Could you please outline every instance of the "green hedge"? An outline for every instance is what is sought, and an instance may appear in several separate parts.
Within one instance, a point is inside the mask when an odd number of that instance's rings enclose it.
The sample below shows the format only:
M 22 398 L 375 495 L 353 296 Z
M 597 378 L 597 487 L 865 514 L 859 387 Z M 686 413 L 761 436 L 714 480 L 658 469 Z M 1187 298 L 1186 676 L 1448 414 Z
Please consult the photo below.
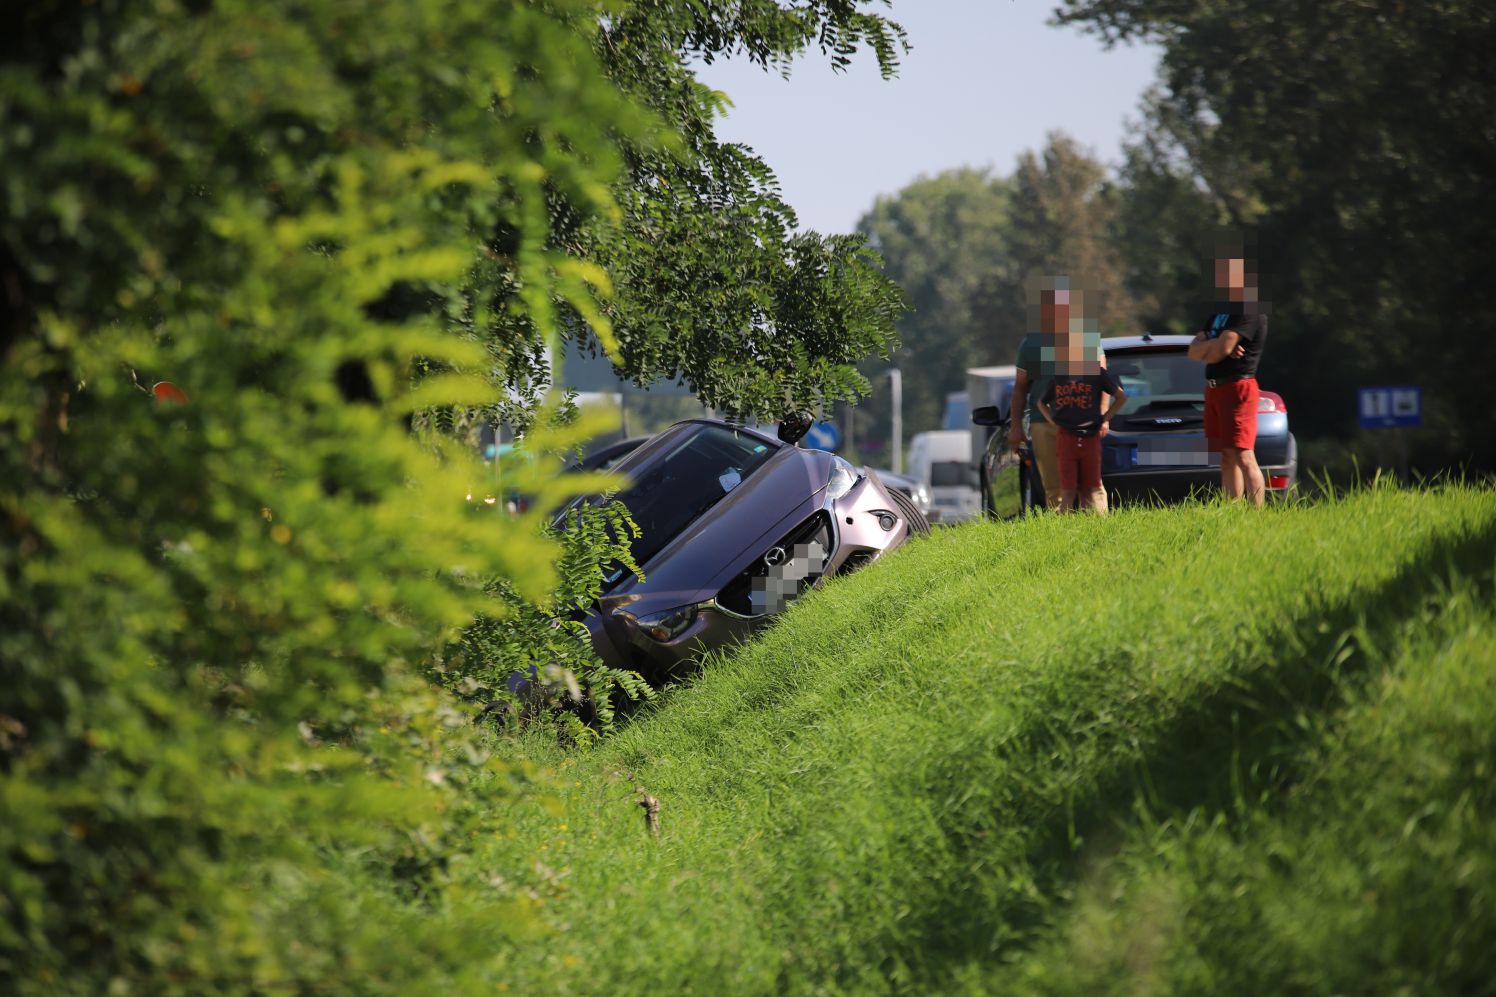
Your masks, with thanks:
M 490 350 L 479 338 L 502 324 L 553 338 L 558 308 L 591 315 L 597 274 L 550 245 L 552 206 L 563 197 L 578 218 L 609 211 L 622 138 L 644 141 L 644 116 L 606 80 L 592 53 L 592 5 L 437 0 L 421 4 L 100 2 L 32 4 L 10 21 L 0 76 L 0 158 L 4 163 L 0 282 L 7 300 L 0 399 L 0 991 L 47 994 L 446 990 L 490 966 L 502 939 L 531 931 L 530 902 L 467 861 L 475 840 L 505 825 L 507 805 L 530 781 L 476 737 L 469 715 L 425 678 L 445 643 L 494 602 L 483 586 L 497 579 L 519 598 L 543 605 L 556 581 L 556 546 L 541 535 L 541 513 L 510 519 L 464 499 L 484 473 L 471 455 L 409 428 L 413 412 L 497 402 Z M 554 461 L 518 466 L 507 483 L 546 505 L 565 496 Z M 156 403 L 146 389 L 162 379 L 179 385 L 189 404 Z M 535 450 L 576 443 L 583 428 L 531 437 Z M 497 281 L 511 287 L 500 322 L 487 315 Z M 485 242 L 494 230 L 506 235 L 502 259 Z

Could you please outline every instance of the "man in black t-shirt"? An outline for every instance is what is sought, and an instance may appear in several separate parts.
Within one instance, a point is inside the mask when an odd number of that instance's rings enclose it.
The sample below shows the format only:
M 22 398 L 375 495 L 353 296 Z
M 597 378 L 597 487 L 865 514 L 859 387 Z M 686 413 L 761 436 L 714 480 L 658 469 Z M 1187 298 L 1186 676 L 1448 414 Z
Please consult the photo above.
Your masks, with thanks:
M 1061 493 L 1058 509 L 1063 512 L 1077 507 L 1077 497 L 1082 494 L 1087 496 L 1086 507 L 1102 514 L 1107 512 L 1101 482 L 1101 439 L 1107 435 L 1111 418 L 1124 404 L 1126 396 L 1117 378 L 1095 360 L 1085 361 L 1078 336 L 1071 335 L 1066 342 L 1064 370 L 1053 377 L 1038 405 L 1043 418 L 1056 429 L 1059 480 Z M 1111 398 L 1109 408 L 1102 412 L 1102 400 L 1107 394 Z M 1101 502 L 1095 499 L 1100 492 Z
M 1221 487 L 1230 499 L 1245 496 L 1256 505 L 1264 504 L 1265 482 L 1254 452 L 1260 391 L 1255 377 L 1267 334 L 1267 319 L 1256 296 L 1255 273 L 1249 272 L 1245 258 L 1219 258 L 1214 261 L 1219 302 L 1214 312 L 1206 319 L 1188 349 L 1189 358 L 1206 364 L 1205 435 L 1210 449 L 1221 454 Z

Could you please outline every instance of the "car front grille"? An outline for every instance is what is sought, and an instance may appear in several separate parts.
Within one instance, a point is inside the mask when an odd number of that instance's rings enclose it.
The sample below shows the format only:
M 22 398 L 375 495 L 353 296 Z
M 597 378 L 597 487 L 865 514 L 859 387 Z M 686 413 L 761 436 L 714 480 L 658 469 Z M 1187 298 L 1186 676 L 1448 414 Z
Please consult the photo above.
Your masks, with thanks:
M 817 512 L 764 551 L 718 593 L 717 604 L 729 612 L 746 617 L 764 616 L 780 611 L 817 581 L 822 575 L 833 552 L 831 522 L 825 512 Z

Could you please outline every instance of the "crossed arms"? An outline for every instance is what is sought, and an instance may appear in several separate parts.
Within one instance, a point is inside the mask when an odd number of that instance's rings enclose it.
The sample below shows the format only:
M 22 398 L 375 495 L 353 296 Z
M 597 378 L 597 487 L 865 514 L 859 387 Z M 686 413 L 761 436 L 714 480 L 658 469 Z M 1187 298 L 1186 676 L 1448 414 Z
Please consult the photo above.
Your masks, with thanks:
M 1188 357 L 1193 360 L 1209 364 L 1220 362 L 1228 357 L 1239 358 L 1244 355 L 1245 350 L 1241 343 L 1240 334 L 1234 330 L 1227 330 L 1220 333 L 1219 338 L 1209 340 L 1204 332 L 1198 333 L 1188 347 Z

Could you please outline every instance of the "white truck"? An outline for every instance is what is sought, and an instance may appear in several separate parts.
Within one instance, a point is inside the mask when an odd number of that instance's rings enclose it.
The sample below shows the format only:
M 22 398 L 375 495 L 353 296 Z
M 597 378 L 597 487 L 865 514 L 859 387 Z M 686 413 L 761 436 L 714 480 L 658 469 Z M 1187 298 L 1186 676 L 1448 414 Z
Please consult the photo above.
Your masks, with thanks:
M 926 484 L 930 490 L 934 519 L 944 523 L 960 522 L 978 515 L 980 511 L 980 499 L 976 484 L 975 467 L 971 459 L 971 433 L 966 430 L 936 430 L 917 434 L 911 439 L 908 464 L 908 473 Z

